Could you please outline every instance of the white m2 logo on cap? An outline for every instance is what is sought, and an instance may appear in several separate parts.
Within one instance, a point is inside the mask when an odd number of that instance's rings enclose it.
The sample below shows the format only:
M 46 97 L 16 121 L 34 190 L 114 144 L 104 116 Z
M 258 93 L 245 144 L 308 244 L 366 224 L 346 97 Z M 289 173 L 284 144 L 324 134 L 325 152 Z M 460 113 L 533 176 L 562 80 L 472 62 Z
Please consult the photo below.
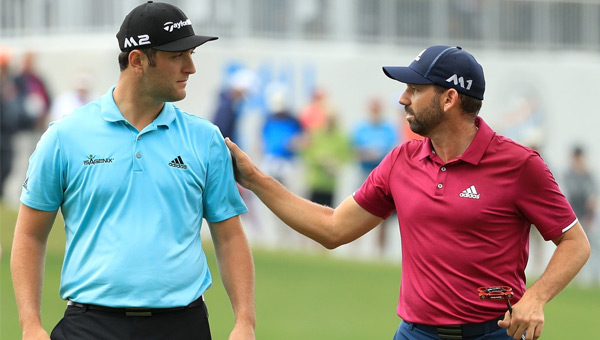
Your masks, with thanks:
M 136 37 L 139 39 L 137 41 L 135 37 L 133 37 L 125 38 L 124 47 L 125 48 L 142 45 L 150 44 L 149 38 L 150 39 L 149 35 L 140 35 Z
M 460 85 L 460 87 L 467 89 L 465 90 L 470 90 L 473 81 L 471 80 L 467 80 L 467 85 L 465 88 L 465 81 L 463 77 L 458 77 L 457 74 L 454 74 L 454 75 L 447 79 L 446 82 L 453 82 L 455 86 L 456 85 Z

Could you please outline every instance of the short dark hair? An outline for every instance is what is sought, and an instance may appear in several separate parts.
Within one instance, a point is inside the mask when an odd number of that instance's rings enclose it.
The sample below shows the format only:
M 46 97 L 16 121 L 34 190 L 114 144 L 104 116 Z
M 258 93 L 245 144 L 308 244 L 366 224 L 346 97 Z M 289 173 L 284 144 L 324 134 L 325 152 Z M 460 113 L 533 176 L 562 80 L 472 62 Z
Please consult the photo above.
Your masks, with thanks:
M 156 66 L 156 56 L 157 50 L 153 48 L 147 48 L 143 49 L 139 49 L 148 57 L 149 61 L 149 65 L 152 67 Z M 124 51 L 119 54 L 118 59 L 120 70 L 123 71 L 129 66 L 128 57 L 131 51 Z
M 477 116 L 482 106 L 482 100 L 476 98 L 462 93 L 458 93 L 461 104 L 461 109 L 466 113 L 474 117 Z M 433 84 L 435 89 L 436 93 L 440 94 L 444 92 L 450 88 L 448 88 L 439 85 Z

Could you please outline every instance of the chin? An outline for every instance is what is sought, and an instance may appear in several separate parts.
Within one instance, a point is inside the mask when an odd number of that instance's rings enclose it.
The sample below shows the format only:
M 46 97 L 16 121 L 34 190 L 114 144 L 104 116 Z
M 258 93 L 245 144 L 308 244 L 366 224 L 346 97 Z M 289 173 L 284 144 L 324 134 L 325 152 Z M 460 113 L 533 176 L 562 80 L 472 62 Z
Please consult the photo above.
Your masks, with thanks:
M 170 102 L 174 102 L 182 100 L 186 97 L 186 93 L 184 90 L 183 92 L 174 94 L 171 96 L 170 96 L 168 101 Z

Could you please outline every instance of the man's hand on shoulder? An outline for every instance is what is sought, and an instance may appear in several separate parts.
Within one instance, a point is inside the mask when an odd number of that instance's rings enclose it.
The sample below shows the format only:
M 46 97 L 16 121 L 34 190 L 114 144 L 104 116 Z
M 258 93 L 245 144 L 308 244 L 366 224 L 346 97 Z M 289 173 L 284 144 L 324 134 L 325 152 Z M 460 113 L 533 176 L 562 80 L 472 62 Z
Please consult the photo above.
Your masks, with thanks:
M 235 174 L 235 178 L 238 183 L 247 189 L 252 190 L 251 186 L 253 178 L 259 173 L 257 168 L 247 154 L 242 151 L 237 145 L 227 137 L 225 138 L 226 146 L 228 147 L 232 154 L 233 165 Z

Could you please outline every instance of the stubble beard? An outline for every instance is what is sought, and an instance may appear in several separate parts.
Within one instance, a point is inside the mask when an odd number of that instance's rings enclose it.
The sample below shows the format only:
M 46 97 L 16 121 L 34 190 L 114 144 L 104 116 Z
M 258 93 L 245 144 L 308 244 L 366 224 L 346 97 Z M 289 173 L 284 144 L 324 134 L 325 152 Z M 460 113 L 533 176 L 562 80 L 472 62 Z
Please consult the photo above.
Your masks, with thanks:
M 439 96 L 436 96 L 431 102 L 427 108 L 417 114 L 410 107 L 406 108 L 406 112 L 410 113 L 413 117 L 413 119 L 408 121 L 410 129 L 415 133 L 422 136 L 426 136 L 435 128 L 440 125 L 442 121 L 444 116 L 439 104 Z

